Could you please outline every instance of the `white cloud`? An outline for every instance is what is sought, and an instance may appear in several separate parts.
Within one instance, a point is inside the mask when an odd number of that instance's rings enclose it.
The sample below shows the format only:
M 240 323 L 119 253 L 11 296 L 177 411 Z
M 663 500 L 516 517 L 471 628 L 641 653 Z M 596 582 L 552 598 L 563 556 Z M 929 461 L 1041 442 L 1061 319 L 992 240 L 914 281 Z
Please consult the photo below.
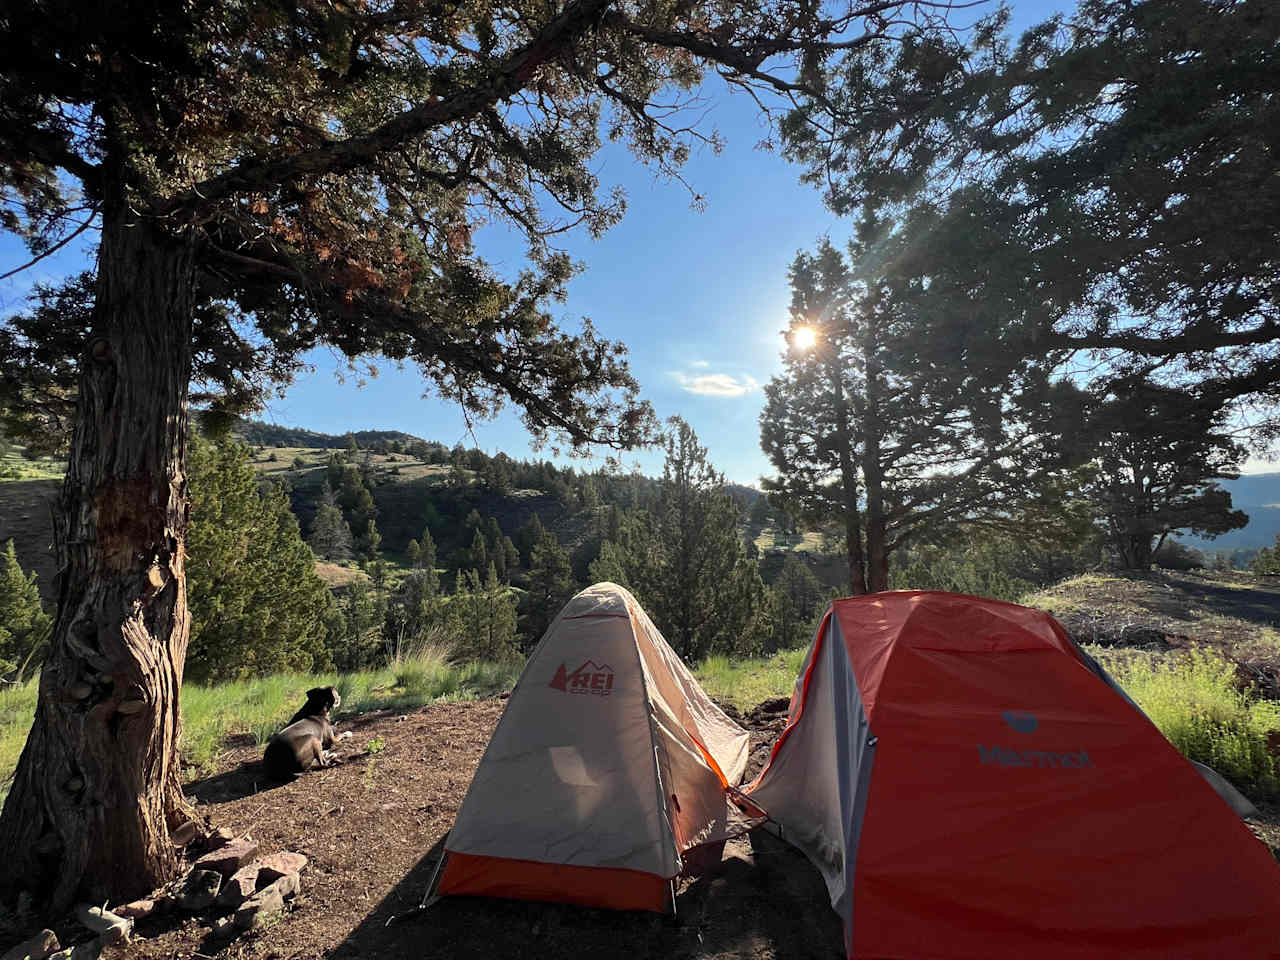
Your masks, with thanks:
M 725 397 L 740 397 L 759 388 L 759 383 L 750 376 L 735 377 L 729 374 L 720 373 L 692 375 L 675 370 L 671 375 L 684 391 L 702 396 Z
M 692 361 L 691 366 L 697 368 L 706 368 L 710 366 L 709 361 L 703 360 Z

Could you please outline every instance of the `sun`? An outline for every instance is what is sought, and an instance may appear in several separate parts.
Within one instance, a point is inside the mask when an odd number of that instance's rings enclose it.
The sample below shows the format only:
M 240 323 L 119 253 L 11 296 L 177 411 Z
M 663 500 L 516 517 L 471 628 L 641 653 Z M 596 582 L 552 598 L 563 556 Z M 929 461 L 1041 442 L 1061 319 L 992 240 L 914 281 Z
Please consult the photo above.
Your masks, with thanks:
M 792 331 L 791 338 L 792 345 L 797 349 L 806 350 L 811 349 L 816 344 L 816 331 L 811 327 L 805 326 L 801 326 L 796 328 Z

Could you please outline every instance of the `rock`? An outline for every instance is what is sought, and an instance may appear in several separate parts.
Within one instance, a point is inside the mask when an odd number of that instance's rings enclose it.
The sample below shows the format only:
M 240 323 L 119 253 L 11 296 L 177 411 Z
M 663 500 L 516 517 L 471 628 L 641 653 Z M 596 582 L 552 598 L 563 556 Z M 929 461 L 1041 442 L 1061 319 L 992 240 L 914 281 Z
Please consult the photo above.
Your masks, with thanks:
M 275 884 L 257 893 L 238 908 L 234 915 L 234 924 L 238 930 L 249 930 L 263 925 L 283 911 L 283 897 Z
M 33 937 L 15 946 L 3 954 L 0 960 L 43 960 L 59 950 L 60 945 L 56 935 L 52 930 L 45 929 Z
M 117 906 L 113 912 L 123 918 L 133 920 L 145 919 L 157 911 L 160 906 L 159 901 L 152 899 L 143 899 Z
M 218 898 L 218 903 L 223 906 L 238 907 L 257 892 L 283 878 L 291 875 L 296 879 L 299 872 L 306 867 L 308 860 L 304 855 L 286 851 L 260 858 L 235 872 L 224 884 Z
M 133 921 L 115 914 L 102 908 L 81 904 L 74 911 L 76 919 L 89 930 L 98 935 L 104 945 L 113 946 L 128 941 L 133 929 Z
M 195 866 L 196 870 L 212 870 L 229 877 L 255 857 L 258 851 L 258 844 L 247 838 L 241 838 L 230 842 L 218 849 L 204 855 L 197 860 Z
M 232 875 L 223 885 L 218 895 L 217 901 L 220 905 L 230 907 L 238 907 L 246 900 L 253 896 L 257 889 L 257 884 L 259 868 L 256 863 L 242 868 Z
M 236 837 L 235 833 L 230 829 L 225 827 L 219 827 L 210 833 L 207 838 L 207 849 L 211 851 L 224 847 L 233 841 Z
M 307 866 L 308 860 L 306 856 L 299 853 L 283 851 L 260 859 L 255 862 L 261 873 L 260 882 L 269 882 L 289 874 L 298 874 Z
M 227 915 L 218 919 L 210 931 L 209 936 L 219 940 L 229 940 L 235 937 L 239 932 L 235 925 L 233 915 Z
M 197 834 L 199 825 L 195 820 L 191 820 L 184 823 L 170 832 L 170 840 L 175 847 L 184 847 L 191 843 L 195 838 Z
M 296 897 L 301 891 L 300 878 L 297 873 L 291 873 L 277 879 L 271 886 L 278 891 L 283 899 L 287 900 Z
M 103 945 L 100 939 L 96 939 L 63 950 L 50 956 L 47 960 L 97 960 L 102 950 Z
M 218 895 L 223 875 L 213 870 L 196 869 L 188 875 L 179 894 L 178 903 L 184 910 L 195 911 L 202 910 L 213 904 Z

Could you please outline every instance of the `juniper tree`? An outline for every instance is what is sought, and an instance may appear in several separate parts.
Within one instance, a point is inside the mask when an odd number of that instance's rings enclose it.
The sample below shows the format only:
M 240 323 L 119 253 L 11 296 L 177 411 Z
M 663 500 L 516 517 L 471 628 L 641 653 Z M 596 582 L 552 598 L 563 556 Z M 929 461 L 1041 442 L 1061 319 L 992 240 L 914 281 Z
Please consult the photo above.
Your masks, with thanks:
M 332 490 L 326 482 L 323 489 L 321 501 L 313 521 L 309 543 L 317 558 L 337 563 L 343 563 L 352 557 L 352 534 Z
M 333 601 L 328 589 L 315 573 L 312 552 L 302 540 L 287 497 L 274 483 L 261 490 L 244 446 L 225 438 L 211 441 L 192 434 L 186 457 L 191 478 L 191 520 L 187 540 L 188 597 L 192 622 L 186 676 L 198 682 L 237 680 L 279 672 L 320 670 L 328 666 L 325 621 Z
M 1073 450 L 1060 444 L 1058 428 L 1069 419 L 1076 392 L 1048 380 L 1055 358 L 1033 360 L 981 336 L 930 337 L 928 325 L 936 270 L 901 255 L 914 236 L 874 217 L 864 218 L 845 254 L 824 239 L 815 252 L 798 254 L 791 267 L 791 347 L 783 353 L 784 371 L 765 386 L 766 403 L 760 417 L 762 448 L 779 474 L 767 486 L 818 525 L 837 523 L 843 528 L 850 589 L 854 594 L 887 590 L 892 554 L 914 539 L 938 536 L 956 524 L 1016 524 L 1031 503 L 1057 489 L 1058 469 L 1070 463 Z M 799 332 L 808 332 L 812 344 L 797 342 Z
M 42 607 L 37 584 L 37 575 L 24 573 L 17 558 L 14 542 L 11 538 L 0 555 L 0 677 L 20 681 L 42 662 L 53 623 Z
M 1203 537 L 1213 537 L 1248 524 L 1247 514 L 1233 509 L 1231 495 L 1216 482 L 1239 477 L 1235 466 L 1245 453 L 1226 431 L 1225 412 L 1214 402 L 1142 380 L 1122 385 L 1098 407 L 1086 428 L 1094 442 L 1096 473 L 1085 491 L 1093 500 L 1111 546 L 1125 569 L 1147 569 L 1172 531 L 1186 530 Z
M 774 599 L 774 618 L 773 645 L 774 649 L 793 649 L 809 642 L 826 598 L 821 584 L 803 561 L 793 553 L 788 553 L 778 577 L 770 589 Z
M 533 547 L 522 605 L 522 633 L 528 645 L 536 644 L 561 608 L 577 588 L 568 553 L 552 534 L 544 532 L 542 539 Z
M 625 580 L 676 651 L 685 660 L 697 660 L 712 652 L 756 652 L 767 631 L 761 617 L 766 592 L 756 565 L 748 559 L 738 531 L 740 510 L 724 488 L 724 478 L 707 459 L 707 452 L 688 423 L 672 417 L 664 446 L 666 454 L 658 498 L 653 508 L 635 516 L 622 540 Z
M 8 45 L 0 69 L 4 105 L 0 136 L 2 226 L 25 236 L 36 258 L 96 229 L 97 257 L 88 324 L 73 341 L 76 405 L 57 536 L 64 587 L 35 721 L 0 818 L 0 857 L 9 867 L 4 886 L 23 880 L 56 903 L 128 899 L 172 879 L 180 864 L 169 831 L 194 819 L 180 786 L 178 698 L 188 638 L 184 567 L 187 408 L 200 343 L 220 339 L 225 363 L 210 368 L 212 410 L 233 412 L 313 347 L 328 344 L 352 358 L 373 354 L 416 365 L 430 384 L 478 417 L 512 400 L 536 437 L 625 448 L 647 439 L 652 422 L 620 349 L 589 327 L 566 333 L 547 314 L 575 268 L 547 239 L 574 225 L 599 233 L 622 215 L 623 198 L 598 184 L 593 158 L 603 136 L 624 141 L 640 160 L 673 177 L 695 143 L 713 138 L 671 109 L 709 73 L 756 93 L 803 97 L 811 60 L 839 61 L 857 50 L 935 28 L 929 1 L 751 6 L 722 0 L 641 8 L 600 0 L 544 4 L 436 6 L 401 0 L 374 5 L 115 1 L 93 4 L 15 0 L 0 15 Z M 500 219 L 528 239 L 526 268 L 504 278 L 478 256 L 473 240 L 481 225 Z M 79 702 L 57 684 L 88 672 L 117 679 Z
M 816 62 L 810 80 L 829 94 L 803 102 L 783 126 L 783 151 L 806 166 L 805 179 L 820 187 L 833 211 L 851 213 L 867 202 L 888 210 L 910 209 L 931 228 L 914 233 L 927 247 L 920 256 L 955 266 L 953 283 L 939 284 L 929 318 L 933 338 L 946 341 L 954 330 L 991 334 L 1030 354 L 1052 349 L 1104 351 L 1119 380 L 1145 372 L 1222 402 L 1241 397 L 1271 405 L 1280 394 L 1280 146 L 1270 132 L 1280 127 L 1280 4 L 1229 0 L 1084 0 L 1074 14 L 1040 23 L 1014 40 L 1007 36 L 1008 12 L 999 10 L 970 32 L 923 37 L 895 48 L 871 45 L 839 61 Z M 982 307 L 997 302 L 1019 308 L 991 316 Z M 875 109 L 885 103 L 924 105 L 918 110 Z M 848 122 L 831 124 L 833 111 Z
M 437 559 L 436 547 L 429 528 L 424 528 L 420 544 L 421 549 L 418 564 L 426 581 L 430 583 L 430 589 L 433 594 L 439 591 L 439 577 L 436 569 Z

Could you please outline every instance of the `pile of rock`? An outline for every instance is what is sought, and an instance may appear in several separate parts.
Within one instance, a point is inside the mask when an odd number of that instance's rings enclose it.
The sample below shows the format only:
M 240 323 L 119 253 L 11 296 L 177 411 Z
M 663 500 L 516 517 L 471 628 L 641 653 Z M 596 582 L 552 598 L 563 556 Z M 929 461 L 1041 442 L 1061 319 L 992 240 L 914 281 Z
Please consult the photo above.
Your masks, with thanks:
M 191 912 L 200 912 L 212 907 L 227 911 L 215 924 L 215 933 L 230 935 L 262 926 L 283 911 L 285 901 L 293 899 L 301 891 L 300 874 L 307 864 L 307 858 L 299 853 L 281 852 L 257 858 L 258 845 L 244 838 L 233 840 L 200 858 L 180 886 L 176 899 L 178 906 Z
M 213 848 L 195 861 L 192 870 L 168 893 L 124 904 L 112 910 L 85 905 L 75 908 L 75 919 L 94 935 L 92 940 L 63 950 L 55 932 L 47 929 L 0 955 L 0 960 L 95 960 L 104 947 L 127 942 L 134 935 L 134 922 L 175 909 L 197 913 L 211 910 L 218 914 L 212 933 L 228 939 L 263 925 L 282 913 L 286 902 L 296 897 L 301 891 L 300 874 L 309 861 L 300 853 L 282 852 L 259 858 L 258 844 L 247 838 L 234 838 L 229 832 L 218 831 L 209 839 Z

